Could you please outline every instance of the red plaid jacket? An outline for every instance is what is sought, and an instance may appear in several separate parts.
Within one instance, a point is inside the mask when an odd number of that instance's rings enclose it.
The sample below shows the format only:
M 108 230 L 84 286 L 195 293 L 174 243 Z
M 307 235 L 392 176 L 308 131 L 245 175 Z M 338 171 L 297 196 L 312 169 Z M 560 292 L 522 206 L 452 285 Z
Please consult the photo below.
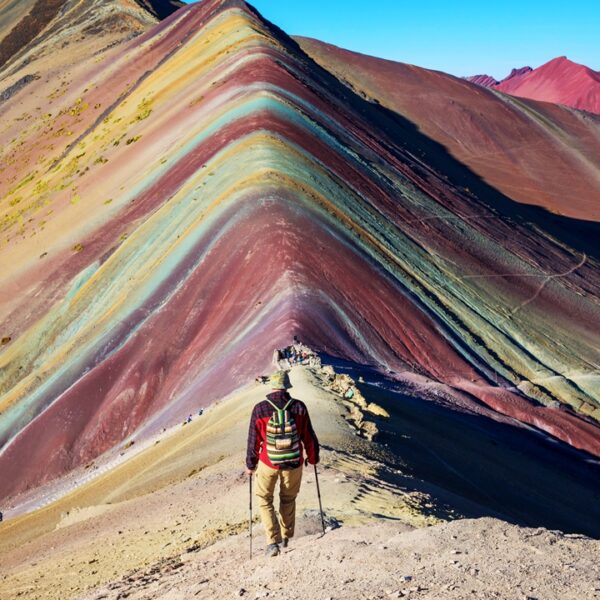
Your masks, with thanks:
M 247 446 L 246 465 L 249 469 L 255 469 L 259 459 L 272 468 L 280 468 L 274 466 L 268 458 L 266 448 L 266 426 L 274 411 L 273 407 L 266 399 L 255 405 L 250 421 Z M 301 442 L 310 464 L 317 464 L 319 460 L 319 443 L 312 426 L 306 405 L 300 400 L 295 399 L 288 408 L 294 417 Z M 278 390 L 266 395 L 268 399 L 282 409 L 291 397 L 285 390 Z M 298 466 L 305 460 L 302 448 Z

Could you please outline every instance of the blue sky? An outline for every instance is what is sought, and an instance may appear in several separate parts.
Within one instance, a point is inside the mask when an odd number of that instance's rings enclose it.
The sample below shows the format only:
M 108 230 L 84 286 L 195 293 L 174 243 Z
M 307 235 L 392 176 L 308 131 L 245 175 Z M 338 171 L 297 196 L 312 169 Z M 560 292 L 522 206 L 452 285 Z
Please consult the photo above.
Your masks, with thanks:
M 252 4 L 267 18 L 289 34 L 314 37 L 351 50 L 460 75 L 487 73 L 501 79 L 513 68 L 528 65 L 536 67 L 555 57 L 565 55 L 596 70 L 600 69 L 600 0 L 581 0 L 577 2 L 526 0 L 481 1 L 394 0 L 250 0 Z

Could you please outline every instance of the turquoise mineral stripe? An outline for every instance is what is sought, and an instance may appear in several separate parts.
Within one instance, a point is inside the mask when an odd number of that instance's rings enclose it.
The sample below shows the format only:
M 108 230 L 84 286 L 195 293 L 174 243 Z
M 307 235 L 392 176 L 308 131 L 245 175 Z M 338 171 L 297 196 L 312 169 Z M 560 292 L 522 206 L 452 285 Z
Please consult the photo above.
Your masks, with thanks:
M 65 301 L 72 299 L 81 288 L 97 271 L 100 266 L 100 262 L 96 261 L 90 265 L 82 271 L 76 276 L 71 284 L 70 288 L 65 297 Z
M 187 156 L 207 139 L 224 127 L 241 118 L 248 116 L 254 112 L 267 109 L 286 117 L 291 121 L 307 127 L 342 154 L 356 156 L 353 152 L 339 142 L 314 121 L 287 104 L 276 96 L 286 97 L 305 110 L 314 112 L 336 130 L 337 135 L 346 137 L 350 134 L 328 116 L 324 114 L 315 107 L 296 96 L 276 86 L 263 84 L 256 84 L 243 93 L 244 102 L 232 109 L 225 111 L 222 115 L 215 119 L 201 131 L 170 156 L 162 166 L 153 169 L 152 174 L 132 187 L 128 194 L 123 197 L 122 203 L 133 200 L 154 184 L 172 167 Z M 234 100 L 239 93 L 235 91 L 230 94 Z M 274 95 L 267 94 L 265 90 L 271 91 Z
M 313 170 L 307 169 L 301 169 L 297 163 L 286 156 L 277 155 L 277 161 L 281 172 L 286 172 L 298 179 L 303 181 L 312 187 L 316 187 L 322 190 L 328 191 L 330 198 L 335 199 L 347 210 L 351 205 L 349 200 L 352 196 L 345 195 L 348 192 L 329 179 L 326 174 L 317 173 Z M 190 235 L 183 238 L 183 240 L 175 246 L 175 251 L 168 252 L 166 260 L 163 257 L 162 267 L 156 270 L 159 279 L 155 278 L 149 288 L 150 292 L 172 270 L 173 264 L 177 264 L 180 259 L 186 255 L 186 246 L 192 247 L 194 235 Z M 418 264 L 424 264 L 421 262 L 415 261 L 413 256 L 406 254 L 405 258 L 406 264 L 413 263 L 411 278 L 407 278 L 399 275 L 397 269 L 394 274 L 396 279 L 401 280 L 407 285 L 415 290 L 422 301 L 428 302 L 428 296 L 421 293 L 415 286 L 415 281 L 412 279 L 416 274 L 414 270 Z M 163 228 L 158 234 L 158 238 L 153 239 L 150 237 L 145 245 L 141 245 L 137 247 L 134 253 L 130 258 L 132 261 L 137 253 L 139 258 L 146 253 L 147 247 L 151 245 L 160 248 L 164 248 L 165 240 L 161 240 L 160 236 L 166 234 Z M 255 99 L 255 105 L 258 110 L 265 106 L 265 102 L 273 108 L 276 106 L 278 111 L 282 114 L 290 115 L 290 109 L 281 103 L 271 98 L 268 103 L 264 97 L 259 100 Z M 453 320 L 445 318 L 445 311 L 440 311 L 439 306 L 435 305 L 429 307 L 431 311 L 432 307 L 436 313 L 449 324 L 454 325 Z M 396 256 L 402 256 L 402 245 L 398 245 L 398 240 L 394 240 L 395 243 L 388 243 Z M 370 254 L 381 263 L 381 256 L 374 252 L 372 248 L 367 244 L 361 243 L 362 248 Z M 361 223 L 370 229 L 368 221 L 365 221 L 365 213 L 354 216 L 356 221 Z M 181 214 L 189 204 L 190 194 L 183 198 L 189 201 L 187 203 L 181 200 L 178 201 Z M 177 223 L 172 223 L 172 230 L 168 233 L 171 237 L 178 229 L 181 225 L 181 222 Z M 412 252 L 424 252 L 423 249 L 413 245 Z M 339 227 L 339 223 L 335 223 L 334 219 L 328 217 L 328 221 Z M 175 212 L 172 205 L 169 208 L 171 214 L 171 220 Z M 202 235 L 203 227 L 197 229 L 198 236 Z M 144 295 L 138 287 L 138 297 L 142 298 Z M 136 306 L 130 304 L 130 308 L 129 312 L 136 310 Z M 114 291 L 109 287 L 106 291 L 111 296 Z M 432 274 L 431 269 L 426 275 L 430 281 Z M 114 282 L 115 287 L 121 285 L 117 278 Z M 401 244 L 406 245 L 409 240 L 403 239 Z M 216 217 L 219 211 L 216 211 L 211 217 Z M 294 117 L 298 120 L 297 114 L 291 113 Z M 271 154 L 269 158 L 273 163 L 273 155 Z M 89 317 L 89 313 L 86 312 L 86 321 Z M 379 234 L 380 241 L 384 242 Z M 376 234 L 374 226 L 373 233 Z M 255 156 L 255 161 L 259 158 Z M 301 198 L 301 193 L 297 195 Z M 324 211 L 320 211 L 324 215 Z

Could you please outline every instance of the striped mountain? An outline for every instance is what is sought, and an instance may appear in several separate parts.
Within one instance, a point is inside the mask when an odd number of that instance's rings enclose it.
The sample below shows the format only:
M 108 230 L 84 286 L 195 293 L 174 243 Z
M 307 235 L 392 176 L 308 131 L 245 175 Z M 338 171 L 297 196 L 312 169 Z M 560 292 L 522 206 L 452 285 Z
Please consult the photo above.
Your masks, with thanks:
M 399 382 L 441 386 L 456 405 L 485 417 L 536 429 L 599 457 L 598 286 L 600 279 L 594 224 L 522 205 L 528 198 L 484 181 L 475 169 L 398 110 L 363 92 L 309 56 L 298 44 L 240 0 L 207 0 L 182 8 L 138 36 L 134 30 L 118 39 L 81 39 L 76 29 L 64 29 L 54 52 L 40 52 L 0 73 L 2 162 L 0 167 L 2 284 L 0 378 L 0 497 L 6 498 L 70 471 L 131 436 L 143 437 L 232 392 L 269 367 L 273 348 L 286 346 L 295 334 L 318 351 L 377 368 Z M 516 118 L 523 132 L 548 145 L 561 144 L 568 161 L 576 144 L 579 170 L 596 175 L 578 183 L 589 195 L 597 184 L 597 119 L 564 116 L 535 104 L 499 98 L 490 120 Z M 531 204 L 548 205 L 537 193 L 553 178 L 534 178 Z M 476 95 L 491 94 L 448 76 L 440 84 L 467 86 Z M 568 212 L 579 195 L 567 191 L 560 205 Z M 88 49 L 80 54 L 60 50 L 65 42 Z M 591 141 L 573 141 L 578 130 Z M 571 128 L 573 139 L 559 132 Z M 417 76 L 436 77 L 422 69 Z

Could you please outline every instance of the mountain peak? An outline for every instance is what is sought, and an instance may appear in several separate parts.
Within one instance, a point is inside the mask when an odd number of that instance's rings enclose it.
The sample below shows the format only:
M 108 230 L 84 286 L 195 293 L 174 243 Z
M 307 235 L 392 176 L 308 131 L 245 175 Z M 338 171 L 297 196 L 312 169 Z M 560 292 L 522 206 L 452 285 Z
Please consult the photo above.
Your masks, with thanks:
M 533 69 L 529 66 L 523 66 L 525 67 L 517 68 L 513 68 L 507 77 L 506 77 L 501 81 L 506 81 L 515 77 L 521 76 L 526 74 L 532 71 Z M 500 83 L 502 82 L 497 82 Z
M 539 67 L 539 70 L 543 70 L 560 71 L 562 77 L 564 75 L 579 73 L 596 81 L 600 82 L 600 71 L 596 71 L 585 65 L 571 60 L 564 56 L 559 56 Z
M 489 75 L 485 74 L 479 74 L 477 75 L 464 77 L 466 80 L 481 86 L 484 87 L 492 87 L 500 83 L 496 79 Z
M 589 69 L 586 66 L 575 62 L 571 60 L 566 56 L 562 55 L 554 58 L 539 66 L 536 70 L 549 69 L 554 69 L 558 68 L 563 69 L 572 69 L 576 70 L 581 69 Z
M 554 58 L 534 69 L 528 66 L 512 69 L 508 76 L 499 82 L 495 82 L 491 77 L 480 75 L 465 77 L 468 81 L 512 95 L 565 105 L 574 108 L 600 114 L 600 73 L 586 66 L 570 60 L 565 54 Z

